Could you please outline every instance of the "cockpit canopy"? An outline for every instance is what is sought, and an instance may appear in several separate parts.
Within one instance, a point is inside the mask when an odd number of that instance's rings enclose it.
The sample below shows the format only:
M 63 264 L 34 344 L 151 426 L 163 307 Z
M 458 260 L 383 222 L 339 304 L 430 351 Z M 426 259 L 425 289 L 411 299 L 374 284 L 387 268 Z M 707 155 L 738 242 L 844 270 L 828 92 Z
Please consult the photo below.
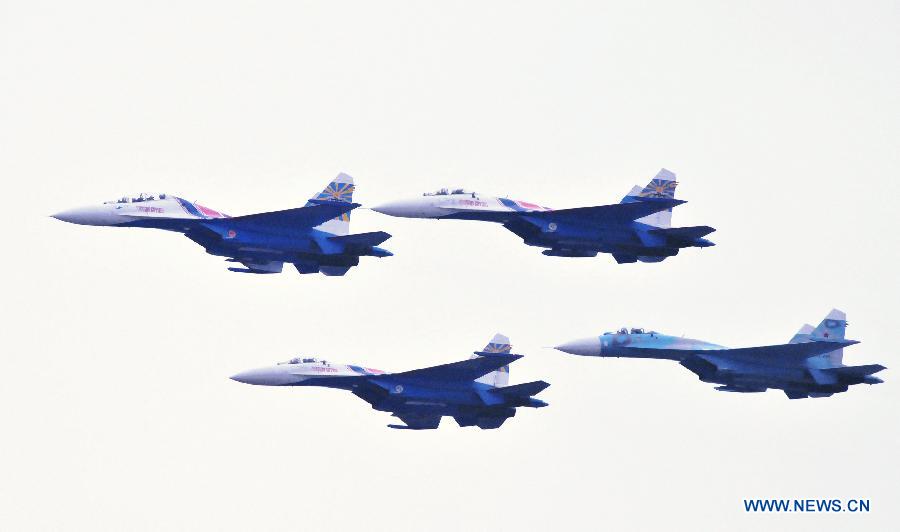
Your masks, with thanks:
M 446 188 L 442 188 L 434 192 L 427 192 L 422 195 L 425 196 L 437 196 L 460 195 L 470 195 L 474 198 L 477 194 L 473 191 L 461 188 L 451 189 Z
M 147 201 L 162 200 L 167 199 L 167 194 L 163 193 L 158 194 L 150 193 L 141 193 L 135 196 L 124 196 L 120 199 L 103 202 L 106 204 L 114 204 L 135 203 Z
M 328 363 L 324 360 L 313 357 L 302 357 L 295 357 L 287 361 L 278 363 L 279 365 L 292 364 L 301 364 L 316 363 L 324 365 Z
M 605 332 L 604 335 L 608 335 L 615 334 L 619 335 L 636 334 L 654 334 L 654 331 L 646 331 L 642 328 L 633 328 L 629 329 L 625 327 L 622 327 L 614 333 L 612 332 Z

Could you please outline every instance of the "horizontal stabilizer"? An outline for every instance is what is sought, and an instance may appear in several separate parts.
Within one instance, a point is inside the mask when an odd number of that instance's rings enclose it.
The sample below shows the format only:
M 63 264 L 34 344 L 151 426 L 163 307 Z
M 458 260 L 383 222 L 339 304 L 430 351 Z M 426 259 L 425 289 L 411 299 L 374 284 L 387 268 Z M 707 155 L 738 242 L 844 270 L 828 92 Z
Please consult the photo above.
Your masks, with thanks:
M 371 232 L 328 237 L 328 240 L 348 246 L 360 246 L 364 247 L 377 246 L 392 237 L 389 233 L 381 231 Z
M 547 220 L 566 219 L 576 222 L 583 221 L 598 223 L 623 223 L 630 222 L 654 213 L 666 210 L 686 202 L 668 198 L 642 198 L 638 201 L 610 205 L 564 209 L 542 212 L 530 212 L 528 216 Z
M 861 377 L 868 376 L 886 369 L 885 367 L 879 364 L 868 364 L 870 365 L 847 366 L 832 368 L 826 368 L 819 371 L 836 374 L 840 376 L 850 376 Z
M 687 227 L 662 228 L 649 230 L 649 234 L 659 235 L 677 241 L 689 242 L 703 237 L 715 231 L 714 228 L 707 226 L 693 226 Z
M 523 355 L 503 354 L 492 354 L 490 355 L 437 366 L 392 374 L 395 377 L 412 380 L 431 381 L 472 381 L 519 359 Z
M 295 229 L 301 229 L 314 227 L 339 216 L 356 208 L 360 204 L 337 202 L 330 201 L 311 206 L 292 209 L 203 221 L 205 225 L 225 227 L 258 226 L 268 228 Z
M 494 388 L 489 391 L 493 394 L 498 394 L 507 397 L 528 397 L 536 395 L 551 385 L 544 381 L 534 381 L 526 383 L 509 386 Z

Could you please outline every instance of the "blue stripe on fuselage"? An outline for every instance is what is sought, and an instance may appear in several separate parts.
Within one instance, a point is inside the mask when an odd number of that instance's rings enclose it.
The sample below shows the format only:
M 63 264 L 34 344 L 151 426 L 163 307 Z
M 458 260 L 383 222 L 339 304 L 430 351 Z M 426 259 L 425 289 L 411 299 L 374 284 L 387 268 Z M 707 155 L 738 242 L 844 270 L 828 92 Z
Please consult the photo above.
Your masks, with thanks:
M 519 205 L 513 200 L 506 198 L 497 198 L 503 205 L 508 207 L 518 212 L 523 212 L 527 210 Z
M 514 200 L 507 198 L 497 198 L 503 205 L 517 212 L 524 212 L 528 210 L 520 205 Z
M 209 218 L 204 215 L 190 202 L 184 199 L 179 197 L 174 197 L 188 213 L 199 218 Z

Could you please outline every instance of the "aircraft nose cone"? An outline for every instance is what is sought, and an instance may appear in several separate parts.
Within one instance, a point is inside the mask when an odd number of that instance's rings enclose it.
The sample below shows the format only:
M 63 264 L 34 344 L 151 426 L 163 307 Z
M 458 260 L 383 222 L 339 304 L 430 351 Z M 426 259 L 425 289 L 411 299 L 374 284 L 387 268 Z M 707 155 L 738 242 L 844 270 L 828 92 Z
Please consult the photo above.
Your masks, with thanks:
M 371 208 L 371 210 L 384 214 L 392 216 L 403 216 L 403 214 L 397 214 L 404 211 L 405 211 L 403 203 L 398 201 L 389 202 L 380 204 Z
M 599 356 L 601 353 L 601 345 L 599 337 L 590 337 L 569 341 L 555 347 L 557 350 L 574 355 L 585 356 Z
M 231 380 L 247 384 L 258 385 L 263 385 L 267 384 L 268 378 L 267 372 L 257 369 L 249 370 L 238 373 L 230 377 Z
M 295 384 L 303 380 L 303 378 L 284 371 L 273 368 L 259 368 L 241 372 L 230 377 L 230 379 L 239 382 L 253 385 L 276 386 Z
M 427 203 L 417 199 L 413 200 L 398 200 L 381 204 L 370 208 L 377 212 L 391 216 L 413 218 L 434 216 L 436 214 L 433 210 L 428 202 Z
M 95 207 L 80 207 L 59 212 L 51 215 L 53 218 L 70 223 L 84 225 L 114 225 L 115 221 L 115 217 L 106 209 Z

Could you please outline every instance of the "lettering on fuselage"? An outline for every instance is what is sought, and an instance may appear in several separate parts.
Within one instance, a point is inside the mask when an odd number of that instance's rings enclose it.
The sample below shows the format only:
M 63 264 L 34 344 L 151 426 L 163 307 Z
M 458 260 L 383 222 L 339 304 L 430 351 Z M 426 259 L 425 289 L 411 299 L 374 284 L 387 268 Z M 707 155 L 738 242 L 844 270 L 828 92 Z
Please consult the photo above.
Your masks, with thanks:
M 484 207 L 488 207 L 488 203 L 483 201 L 466 199 L 457 200 L 457 203 L 462 205 L 473 206 Z
M 161 207 L 141 206 L 137 206 L 137 210 L 140 212 L 153 213 L 164 213 L 165 209 Z

